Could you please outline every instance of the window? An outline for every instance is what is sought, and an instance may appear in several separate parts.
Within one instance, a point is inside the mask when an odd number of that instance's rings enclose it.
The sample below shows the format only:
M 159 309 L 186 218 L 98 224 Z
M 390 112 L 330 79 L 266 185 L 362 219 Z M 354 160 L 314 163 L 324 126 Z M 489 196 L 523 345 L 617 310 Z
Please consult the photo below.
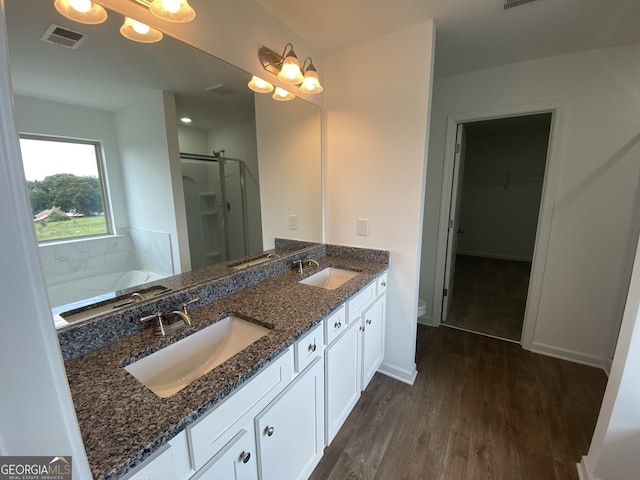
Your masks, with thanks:
M 23 163 L 32 210 L 37 238 L 39 242 L 109 234 L 111 230 L 107 213 L 104 181 L 101 172 L 100 143 L 90 141 L 21 135 L 20 141 Z

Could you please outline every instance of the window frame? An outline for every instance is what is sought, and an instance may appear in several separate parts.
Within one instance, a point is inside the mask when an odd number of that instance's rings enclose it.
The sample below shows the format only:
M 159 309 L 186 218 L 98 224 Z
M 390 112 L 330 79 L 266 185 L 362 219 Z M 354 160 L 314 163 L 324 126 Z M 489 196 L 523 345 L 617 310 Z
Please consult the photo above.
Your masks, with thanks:
M 38 134 L 19 132 L 19 139 L 55 142 L 75 144 L 90 145 L 94 147 L 95 157 L 98 173 L 103 205 L 105 223 L 107 232 L 88 235 L 82 235 L 44 240 L 38 240 L 36 232 L 36 239 L 39 245 L 43 244 L 66 243 L 94 238 L 113 236 L 115 235 L 115 229 L 112 216 L 112 212 L 111 199 L 109 193 L 103 149 L 103 145 L 101 140 L 94 140 L 71 137 L 42 134 Z M 24 170 L 24 157 L 21 151 L 21 160 Z M 24 175 L 25 183 L 28 181 Z

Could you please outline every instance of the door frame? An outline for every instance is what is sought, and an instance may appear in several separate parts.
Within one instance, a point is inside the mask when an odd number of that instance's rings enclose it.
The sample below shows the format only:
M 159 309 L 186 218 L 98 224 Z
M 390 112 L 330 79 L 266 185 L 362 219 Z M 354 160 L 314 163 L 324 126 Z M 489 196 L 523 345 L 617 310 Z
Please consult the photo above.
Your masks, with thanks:
M 560 101 L 548 101 L 458 113 L 448 115 L 445 145 L 445 154 L 436 263 L 433 321 L 433 326 L 439 326 L 442 319 L 442 306 L 445 275 L 446 248 L 449 214 L 451 203 L 453 172 L 455 157 L 456 131 L 458 124 L 470 122 L 543 113 L 552 113 L 551 125 L 543 185 L 529 285 L 521 340 L 522 348 L 531 351 L 535 332 L 545 270 L 562 154 L 562 132 L 564 128 L 564 104 Z

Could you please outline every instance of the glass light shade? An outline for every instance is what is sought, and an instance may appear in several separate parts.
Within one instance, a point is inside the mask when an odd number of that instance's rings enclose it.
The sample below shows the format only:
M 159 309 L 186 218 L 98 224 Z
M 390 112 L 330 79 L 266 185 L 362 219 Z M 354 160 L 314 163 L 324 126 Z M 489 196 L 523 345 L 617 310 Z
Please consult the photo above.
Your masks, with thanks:
M 183 23 L 191 21 L 195 18 L 196 14 L 194 10 L 189 4 L 187 0 L 153 0 L 149 6 L 149 8 L 152 14 L 161 19 L 172 22 Z
M 291 100 L 295 98 L 295 95 L 279 87 L 276 87 L 275 90 L 274 94 L 272 96 L 273 99 L 279 101 L 286 101 Z
M 270 83 L 254 75 L 251 80 L 248 84 L 248 87 L 255 92 L 260 93 L 269 93 L 274 90 L 274 86 Z
M 292 48 L 287 55 L 284 60 L 280 71 L 277 76 L 283 83 L 292 84 L 300 84 L 303 80 L 303 76 L 301 71 L 299 62 L 295 53 Z
M 301 86 L 299 88 L 300 92 L 312 94 L 319 93 L 323 92 L 323 87 L 321 86 L 317 72 L 313 66 L 311 64 L 304 74 L 304 79 Z
M 59 13 L 70 20 L 80 23 L 89 24 L 99 24 L 104 22 L 107 18 L 107 12 L 102 6 L 89 0 L 55 0 L 54 6 Z
M 163 34 L 159 31 L 148 26 L 129 17 L 125 17 L 125 21 L 120 29 L 120 33 L 125 37 L 133 41 L 144 43 L 154 43 L 159 41 L 163 38 Z

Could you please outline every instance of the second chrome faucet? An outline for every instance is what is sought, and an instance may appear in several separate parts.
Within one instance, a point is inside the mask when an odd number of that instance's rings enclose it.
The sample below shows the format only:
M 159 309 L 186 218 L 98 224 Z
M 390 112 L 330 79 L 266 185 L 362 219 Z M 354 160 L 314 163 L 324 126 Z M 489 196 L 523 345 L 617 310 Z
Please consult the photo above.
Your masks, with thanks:
M 165 316 L 160 312 L 140 318 L 141 323 L 156 319 L 156 324 L 154 327 L 154 335 L 159 336 L 166 336 L 187 326 L 191 326 L 191 318 L 186 307 L 199 301 L 199 297 L 186 302 L 181 304 L 181 309 L 172 311 Z

